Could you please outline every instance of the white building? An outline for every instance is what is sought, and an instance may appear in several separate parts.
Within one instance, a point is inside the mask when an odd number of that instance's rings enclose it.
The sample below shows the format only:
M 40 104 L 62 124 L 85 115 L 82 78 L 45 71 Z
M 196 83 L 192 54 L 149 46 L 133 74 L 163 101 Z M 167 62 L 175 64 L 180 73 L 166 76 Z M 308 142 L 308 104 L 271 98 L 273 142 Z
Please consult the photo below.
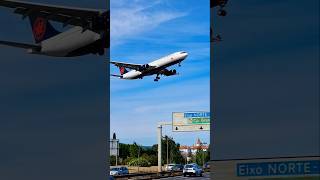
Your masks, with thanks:
M 209 146 L 204 143 L 201 142 L 199 138 L 198 138 L 195 143 L 194 145 L 190 146 L 184 145 L 180 146 L 179 151 L 180 149 L 181 154 L 186 157 L 190 153 L 194 155 L 199 150 L 203 150 L 204 152 L 208 151 Z

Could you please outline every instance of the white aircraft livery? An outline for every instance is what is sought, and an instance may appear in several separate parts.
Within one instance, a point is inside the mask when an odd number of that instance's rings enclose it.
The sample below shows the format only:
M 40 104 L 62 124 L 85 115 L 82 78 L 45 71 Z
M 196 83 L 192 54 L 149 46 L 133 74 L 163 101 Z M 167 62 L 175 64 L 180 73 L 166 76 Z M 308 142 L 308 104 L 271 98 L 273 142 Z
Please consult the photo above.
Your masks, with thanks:
M 157 75 L 154 81 L 158 81 L 160 79 L 159 75 L 169 76 L 176 75 L 177 75 L 177 71 L 175 69 L 171 70 L 169 70 L 166 68 L 176 64 L 180 66 L 182 61 L 186 59 L 188 55 L 188 53 L 184 51 L 179 51 L 166 56 L 154 61 L 147 64 L 135 64 L 119 62 L 111 61 L 110 63 L 115 65 L 116 66 L 120 69 L 120 75 L 111 74 L 111 76 L 117 77 L 121 79 L 141 79 L 145 76 Z M 130 71 L 126 70 L 130 68 Z
M 29 18 L 35 42 L 35 44 L 30 44 L 7 41 L 0 41 L 0 45 L 3 45 L 26 49 L 28 53 L 59 57 L 67 57 L 80 56 L 88 54 L 96 54 L 103 55 L 106 48 L 109 48 L 109 16 L 110 12 L 101 10 L 81 8 L 69 7 L 44 4 L 27 2 L 15 0 L 0 0 L 0 6 L 14 9 L 14 13 L 22 15 L 23 20 L 27 17 Z M 68 25 L 72 25 L 73 27 L 63 32 L 60 32 L 51 25 L 50 21 L 62 23 L 64 28 Z

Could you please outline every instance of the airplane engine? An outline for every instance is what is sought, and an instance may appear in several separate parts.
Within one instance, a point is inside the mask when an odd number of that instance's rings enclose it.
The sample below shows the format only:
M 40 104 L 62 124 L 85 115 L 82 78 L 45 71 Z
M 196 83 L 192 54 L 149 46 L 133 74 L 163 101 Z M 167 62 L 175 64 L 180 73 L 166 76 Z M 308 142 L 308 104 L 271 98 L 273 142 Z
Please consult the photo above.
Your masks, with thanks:
M 145 64 L 141 66 L 139 70 L 139 71 L 143 71 L 149 68 L 150 67 L 149 64 Z
M 174 68 L 173 70 L 169 70 L 162 73 L 166 76 L 170 76 L 178 74 L 177 73 L 177 72 Z

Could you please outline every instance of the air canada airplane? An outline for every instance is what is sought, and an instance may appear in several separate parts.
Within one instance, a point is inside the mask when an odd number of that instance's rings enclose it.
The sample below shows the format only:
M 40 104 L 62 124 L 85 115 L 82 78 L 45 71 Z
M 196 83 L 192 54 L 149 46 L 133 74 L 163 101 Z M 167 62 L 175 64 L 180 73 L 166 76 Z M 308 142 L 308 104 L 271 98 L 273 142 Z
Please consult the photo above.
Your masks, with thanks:
M 111 74 L 111 76 L 117 77 L 121 79 L 141 79 L 145 76 L 157 75 L 156 76 L 154 80 L 154 81 L 158 81 L 160 79 L 159 75 L 169 76 L 176 75 L 177 75 L 177 71 L 175 69 L 171 70 L 169 70 L 166 68 L 176 64 L 180 65 L 181 67 L 181 62 L 187 58 L 188 54 L 188 53 L 184 51 L 179 51 L 181 52 L 176 52 L 147 64 L 135 64 L 119 62 L 112 61 L 109 63 L 113 64 L 118 67 L 120 71 L 120 75 L 117 75 Z M 127 68 L 132 70 L 128 71 Z
M 30 21 L 34 39 L 36 44 L 31 44 L 7 41 L 0 41 L 0 45 L 6 45 L 26 49 L 28 53 L 59 57 L 67 57 L 80 56 L 88 54 L 96 54 L 103 55 L 106 48 L 109 48 L 109 16 L 110 12 L 101 10 L 80 8 L 69 7 L 52 5 L 11 0 L 0 0 L 0 6 L 14 9 L 14 13 L 22 15 L 23 20 L 28 17 Z M 61 22 L 65 28 L 68 24 L 74 26 L 64 32 L 60 32 L 54 28 L 50 21 Z
M 218 15 L 221 16 L 226 16 L 227 14 L 227 13 L 224 9 L 224 8 L 226 5 L 228 1 L 229 0 L 210 0 L 210 8 L 216 7 L 219 6 Z

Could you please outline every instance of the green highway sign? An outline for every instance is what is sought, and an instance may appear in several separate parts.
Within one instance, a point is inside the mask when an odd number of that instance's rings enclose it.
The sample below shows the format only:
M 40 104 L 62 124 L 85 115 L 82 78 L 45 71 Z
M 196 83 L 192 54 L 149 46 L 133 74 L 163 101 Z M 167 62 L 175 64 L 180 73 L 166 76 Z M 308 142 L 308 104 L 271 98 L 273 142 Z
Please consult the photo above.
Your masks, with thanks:
M 173 112 L 172 115 L 172 130 L 175 132 L 180 131 L 184 132 L 191 131 L 209 131 L 210 129 L 210 112 L 198 111 L 194 111 L 190 112 Z

